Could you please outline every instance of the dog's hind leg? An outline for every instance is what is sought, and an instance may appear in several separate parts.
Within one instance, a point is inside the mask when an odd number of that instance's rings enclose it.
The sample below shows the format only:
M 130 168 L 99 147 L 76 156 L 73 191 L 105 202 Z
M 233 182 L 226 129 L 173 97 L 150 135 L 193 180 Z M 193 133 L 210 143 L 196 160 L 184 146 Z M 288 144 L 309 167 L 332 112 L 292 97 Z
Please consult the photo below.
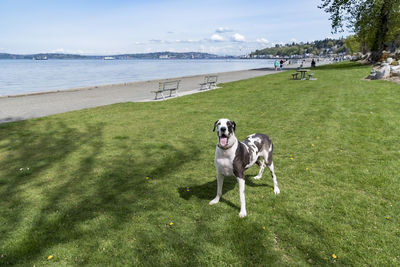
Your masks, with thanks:
M 263 155 L 265 162 L 267 165 L 270 171 L 272 177 L 274 193 L 277 194 L 281 193 L 280 192 L 280 190 L 278 186 L 277 179 L 274 170 L 274 165 L 272 160 L 273 146 L 271 142 L 271 145 L 268 150 L 264 150 Z
M 260 160 L 260 157 L 259 157 L 256 162 L 256 163 L 260 168 L 259 173 L 253 178 L 257 180 L 261 178 L 263 174 L 265 167 L 265 165 L 264 160 Z
M 279 194 L 280 193 L 280 189 L 279 189 L 276 176 L 274 170 L 274 165 L 272 161 L 271 162 L 268 166 L 269 169 L 272 177 L 273 183 L 274 192 L 275 194 Z
M 217 172 L 217 194 L 215 198 L 208 203 L 211 205 L 215 204 L 219 202 L 220 198 L 222 195 L 222 189 L 224 180 L 224 176 Z

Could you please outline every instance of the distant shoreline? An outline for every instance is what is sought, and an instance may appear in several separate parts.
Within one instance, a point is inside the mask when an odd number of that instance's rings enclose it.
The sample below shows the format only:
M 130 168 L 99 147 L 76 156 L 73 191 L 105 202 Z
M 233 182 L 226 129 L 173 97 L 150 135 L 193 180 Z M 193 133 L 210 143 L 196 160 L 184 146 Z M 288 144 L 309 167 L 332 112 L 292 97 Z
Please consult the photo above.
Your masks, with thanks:
M 157 79 L 167 79 L 172 77 L 196 75 L 219 72 L 225 72 L 259 68 L 268 67 L 272 66 L 272 60 L 211 59 L 205 59 L 187 60 L 183 59 L 169 60 L 137 59 L 139 60 L 23 60 L 0 60 L 0 70 L 2 74 L 2 78 L 0 81 L 0 95 L 10 95 L 34 93 L 38 92 L 67 90 L 73 88 L 100 86 L 108 84 L 119 84 L 133 82 L 145 81 Z
M 143 81 L 76 88 L 72 88 L 67 90 L 61 90 L 10 96 L 4 96 L 0 97 L 0 123 L 3 123 L 40 117 L 72 111 L 125 102 L 143 102 L 154 101 L 154 95 L 153 90 L 157 89 L 159 81 L 174 80 L 181 80 L 179 92 L 180 96 L 191 94 L 205 92 L 199 91 L 200 85 L 203 81 L 205 75 L 218 75 L 218 83 L 224 83 L 237 81 L 282 72 L 276 71 L 272 68 L 263 68 L 223 72 L 176 77 L 167 79 L 158 79 Z M 293 64 L 285 67 L 283 71 L 293 70 L 300 66 L 297 64 Z M 319 64 L 320 65 L 331 63 L 326 61 Z
M 192 76 L 178 77 L 167 79 L 161 79 L 121 84 L 114 84 L 56 91 L 0 97 L 0 123 L 3 123 L 40 117 L 72 111 L 125 102 L 143 102 L 154 101 L 154 93 L 151 92 L 157 88 L 160 81 L 181 79 L 181 84 L 179 92 L 180 96 L 196 93 L 200 93 L 199 89 L 205 75 L 194 75 Z M 218 75 L 218 83 L 223 83 L 252 78 L 271 74 L 279 72 L 268 68 L 258 69 L 217 73 L 211 73 Z
M 47 80 L 42 78 L 43 82 L 48 86 L 42 87 L 35 85 L 37 90 L 13 90 L 8 90 L 6 85 L 2 87 L 4 94 L 0 94 L 1 98 L 17 97 L 33 95 L 53 94 L 63 92 L 72 92 L 82 90 L 92 90 L 98 88 L 121 86 L 122 85 L 124 86 L 140 82 L 149 82 L 157 80 L 162 80 L 173 79 L 173 77 L 192 77 L 206 75 L 209 73 L 221 73 L 221 71 L 210 72 L 202 71 L 191 71 L 192 73 L 179 72 L 175 71 L 168 74 L 168 75 L 164 73 L 165 77 L 152 77 L 152 75 L 142 76 L 124 79 L 113 82 L 109 82 L 92 78 L 86 79 L 86 83 L 74 83 L 78 86 L 71 85 L 73 86 L 64 85 L 69 81 L 63 81 L 64 86 L 59 86 L 52 84 L 48 84 Z M 272 60 L 263 60 L 268 63 L 265 67 L 246 68 L 248 70 L 260 70 L 260 69 L 273 71 Z M 292 60 L 292 65 L 285 64 L 283 69 L 294 69 L 300 66 L 297 60 Z M 228 72 L 246 71 L 246 69 L 232 69 L 234 70 L 222 71 L 222 73 Z M 231 65 L 229 60 L 227 61 L 226 65 Z M 109 76 L 109 71 L 103 74 Z M 305 64 L 309 64 L 310 60 L 307 60 Z M 87 67 L 85 65 L 85 69 L 93 69 L 89 67 Z M 37 65 L 33 62 L 28 65 Z M 53 78 L 50 75 L 49 81 Z M 57 73 L 51 75 L 59 75 Z M 48 73 L 43 74 L 48 76 Z M 31 78 L 38 79 L 35 77 L 31 77 Z M 130 65 L 126 66 L 130 68 Z

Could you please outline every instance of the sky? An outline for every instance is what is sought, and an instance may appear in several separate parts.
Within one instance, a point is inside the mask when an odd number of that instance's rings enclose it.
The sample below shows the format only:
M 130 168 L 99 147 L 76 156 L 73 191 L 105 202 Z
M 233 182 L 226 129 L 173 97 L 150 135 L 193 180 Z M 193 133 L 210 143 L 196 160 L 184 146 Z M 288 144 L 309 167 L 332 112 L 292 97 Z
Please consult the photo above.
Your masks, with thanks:
M 344 37 L 349 34 L 331 34 L 329 15 L 319 8 L 320 0 L 251 0 L 196 0 L 146 0 L 140 1 L 130 0 L 0 0 L 0 53 L 26 54 L 35 53 L 68 53 L 90 55 L 109 55 L 129 53 L 141 53 L 171 51 L 176 52 L 202 52 L 223 55 L 244 55 L 256 50 L 280 44 Z

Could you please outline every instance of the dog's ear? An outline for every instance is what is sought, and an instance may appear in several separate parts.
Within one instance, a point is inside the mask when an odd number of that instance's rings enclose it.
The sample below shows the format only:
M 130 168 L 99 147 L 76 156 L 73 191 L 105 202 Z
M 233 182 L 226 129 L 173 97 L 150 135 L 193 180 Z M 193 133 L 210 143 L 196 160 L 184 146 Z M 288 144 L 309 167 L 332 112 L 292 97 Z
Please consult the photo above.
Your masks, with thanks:
M 216 126 L 219 120 L 218 120 L 216 121 L 215 121 L 214 125 L 213 132 L 215 132 Z
M 233 126 L 233 131 L 236 131 L 236 123 L 233 121 L 231 121 L 231 122 Z

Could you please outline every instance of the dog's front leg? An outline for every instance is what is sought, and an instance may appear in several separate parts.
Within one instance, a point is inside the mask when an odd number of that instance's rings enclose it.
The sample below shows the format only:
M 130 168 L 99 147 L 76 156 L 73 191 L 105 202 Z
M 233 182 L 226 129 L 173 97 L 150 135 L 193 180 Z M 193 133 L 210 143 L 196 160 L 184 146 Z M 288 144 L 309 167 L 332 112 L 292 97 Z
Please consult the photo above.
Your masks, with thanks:
M 219 202 L 220 198 L 222 195 L 222 189 L 224 180 L 224 176 L 218 172 L 217 173 L 217 194 L 215 198 L 208 203 L 211 205 L 215 204 Z
M 239 186 L 240 205 L 240 210 L 239 217 L 243 218 L 243 217 L 247 216 L 246 208 L 245 197 L 245 179 L 243 178 L 237 177 L 237 179 Z

